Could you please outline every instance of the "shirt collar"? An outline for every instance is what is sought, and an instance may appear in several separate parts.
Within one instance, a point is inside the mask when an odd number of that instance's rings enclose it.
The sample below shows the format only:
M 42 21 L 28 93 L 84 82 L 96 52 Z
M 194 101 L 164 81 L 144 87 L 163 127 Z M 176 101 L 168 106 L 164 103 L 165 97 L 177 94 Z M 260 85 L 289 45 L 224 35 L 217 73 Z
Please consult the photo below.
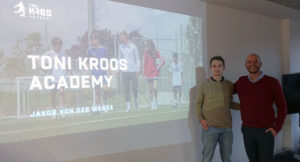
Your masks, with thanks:
M 218 82 L 223 82 L 224 81 L 224 77 L 222 75 L 222 79 Z M 215 82 L 217 82 L 217 80 L 215 80 L 212 76 L 210 79 Z
M 251 83 L 255 83 L 262 79 L 264 76 L 264 74 L 261 70 L 260 73 L 259 77 L 254 80 L 251 79 L 250 75 L 248 75 L 248 78 Z

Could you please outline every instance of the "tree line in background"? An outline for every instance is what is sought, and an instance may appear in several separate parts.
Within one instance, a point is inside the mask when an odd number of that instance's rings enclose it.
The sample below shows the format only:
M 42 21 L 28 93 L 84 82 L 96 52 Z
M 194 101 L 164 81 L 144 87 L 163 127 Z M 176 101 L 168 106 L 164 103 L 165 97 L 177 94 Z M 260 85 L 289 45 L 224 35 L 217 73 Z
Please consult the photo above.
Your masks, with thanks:
M 38 74 L 40 72 L 37 70 L 32 70 L 30 66 L 32 65 L 28 63 L 27 55 L 42 55 L 48 50 L 52 48 L 44 44 L 40 33 L 34 33 L 27 34 L 22 40 L 17 40 L 10 55 L 5 55 L 1 49 L 0 52 L 0 62 L 1 60 L 0 69 L 0 78 L 10 78 L 12 79 L 16 77 L 23 76 L 30 76 L 34 74 Z M 102 46 L 108 47 L 108 53 L 110 57 L 118 57 L 118 53 L 116 48 L 118 48 L 119 40 L 119 34 L 116 35 L 112 34 L 110 30 L 106 29 L 101 29 L 97 31 L 99 31 L 102 37 L 100 41 Z M 73 59 L 86 56 L 86 52 L 89 46 L 88 42 L 88 32 L 84 32 L 83 36 L 79 36 L 77 39 L 77 43 L 72 45 L 71 47 L 66 49 L 65 53 Z M 129 33 L 129 36 L 135 39 L 135 43 L 139 51 L 140 58 L 143 58 L 143 54 L 145 46 L 144 43 L 144 37 L 137 31 L 133 31 Z

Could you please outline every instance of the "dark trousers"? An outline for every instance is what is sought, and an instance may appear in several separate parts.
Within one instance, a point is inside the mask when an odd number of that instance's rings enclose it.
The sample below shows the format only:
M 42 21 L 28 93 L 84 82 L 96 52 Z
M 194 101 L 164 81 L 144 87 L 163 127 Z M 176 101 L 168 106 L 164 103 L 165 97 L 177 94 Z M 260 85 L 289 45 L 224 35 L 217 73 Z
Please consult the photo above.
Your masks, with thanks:
M 248 158 L 250 162 L 272 162 L 273 157 L 274 143 L 274 137 L 270 131 L 268 133 L 264 132 L 269 128 L 254 128 L 250 127 L 242 126 L 241 130 L 242 130 L 244 142 L 245 147 Z
M 123 72 L 123 82 L 125 90 L 125 96 L 126 102 L 130 102 L 130 85 L 132 88 L 133 94 L 135 101 L 137 98 L 137 91 L 138 85 L 136 72 Z

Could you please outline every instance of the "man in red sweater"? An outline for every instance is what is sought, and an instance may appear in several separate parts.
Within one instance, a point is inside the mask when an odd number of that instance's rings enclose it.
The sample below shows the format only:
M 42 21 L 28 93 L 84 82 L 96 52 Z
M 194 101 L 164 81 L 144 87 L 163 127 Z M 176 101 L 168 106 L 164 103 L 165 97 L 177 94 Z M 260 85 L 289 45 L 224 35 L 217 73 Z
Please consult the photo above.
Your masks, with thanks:
M 250 162 L 272 162 L 274 146 L 274 139 L 275 137 L 282 127 L 283 123 L 285 119 L 287 110 L 286 103 L 280 83 L 274 78 L 264 74 L 260 69 L 262 65 L 260 57 L 256 54 L 251 54 L 247 56 L 245 65 L 250 75 L 240 77 L 238 81 L 234 85 L 235 92 L 238 94 L 240 101 L 242 122 L 243 120 L 242 129 L 244 143 L 247 155 Z M 273 103 L 275 103 L 277 108 L 277 115 L 276 115 L 273 107 Z

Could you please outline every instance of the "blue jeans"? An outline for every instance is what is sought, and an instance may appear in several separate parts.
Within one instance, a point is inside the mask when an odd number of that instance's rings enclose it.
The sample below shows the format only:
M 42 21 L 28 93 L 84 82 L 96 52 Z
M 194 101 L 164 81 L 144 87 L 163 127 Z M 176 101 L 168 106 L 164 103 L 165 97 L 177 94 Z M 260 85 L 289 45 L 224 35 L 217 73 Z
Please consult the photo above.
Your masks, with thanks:
M 232 129 L 230 128 L 221 128 L 209 127 L 208 130 L 202 130 L 202 141 L 203 145 L 202 156 L 202 162 L 211 162 L 213 157 L 214 153 L 217 143 L 219 143 L 220 153 L 222 161 L 223 162 L 231 162 L 231 157 L 233 140 L 233 136 Z

